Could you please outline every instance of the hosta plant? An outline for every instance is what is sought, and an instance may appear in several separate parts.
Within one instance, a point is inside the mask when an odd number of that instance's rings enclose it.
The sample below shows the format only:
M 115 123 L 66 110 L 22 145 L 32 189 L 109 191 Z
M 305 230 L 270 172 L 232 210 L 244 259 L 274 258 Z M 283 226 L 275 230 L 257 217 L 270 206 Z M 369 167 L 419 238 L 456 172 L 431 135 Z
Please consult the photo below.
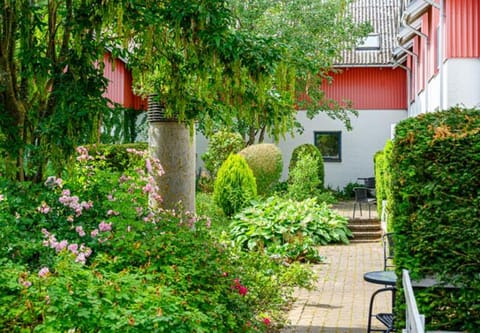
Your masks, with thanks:
M 348 243 L 351 232 L 347 227 L 348 219 L 334 212 L 324 203 L 318 204 L 315 199 L 307 199 L 300 202 L 279 197 L 271 197 L 262 202 L 258 202 L 235 215 L 232 221 L 230 232 L 236 244 L 245 249 L 264 251 L 268 254 L 283 257 L 289 261 L 299 260 L 304 261 L 317 262 L 321 259 L 315 246 L 331 243 Z

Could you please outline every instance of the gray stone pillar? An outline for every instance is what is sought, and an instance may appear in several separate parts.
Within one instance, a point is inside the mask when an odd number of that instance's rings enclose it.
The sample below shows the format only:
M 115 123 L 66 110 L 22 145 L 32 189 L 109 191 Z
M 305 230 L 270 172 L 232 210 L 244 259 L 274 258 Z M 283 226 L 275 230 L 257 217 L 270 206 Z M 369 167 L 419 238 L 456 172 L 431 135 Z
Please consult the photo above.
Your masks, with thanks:
M 158 184 L 163 200 L 162 207 L 166 209 L 176 208 L 178 203 L 181 202 L 185 210 L 195 212 L 195 135 L 191 136 L 189 128 L 184 124 L 179 122 L 175 119 L 166 118 L 163 111 L 154 100 L 153 95 L 149 99 L 148 121 L 149 119 L 149 149 L 152 156 L 158 158 L 165 172 L 165 174 L 157 179 Z

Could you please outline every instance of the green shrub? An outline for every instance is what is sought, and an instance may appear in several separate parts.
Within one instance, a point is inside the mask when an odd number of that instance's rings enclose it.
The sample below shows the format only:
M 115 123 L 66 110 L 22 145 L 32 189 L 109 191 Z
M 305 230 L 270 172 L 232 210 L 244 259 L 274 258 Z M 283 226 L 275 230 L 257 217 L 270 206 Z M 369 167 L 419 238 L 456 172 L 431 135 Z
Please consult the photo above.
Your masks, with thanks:
M 268 195 L 279 181 L 283 169 L 282 154 L 280 150 L 276 145 L 263 143 L 249 146 L 240 151 L 239 154 L 244 157 L 247 163 L 253 172 L 257 185 L 258 194 L 263 195 Z
M 242 156 L 238 154 L 231 154 L 219 169 L 214 186 L 214 200 L 217 205 L 222 208 L 225 215 L 230 216 L 237 212 L 244 207 L 247 206 L 250 201 L 256 197 L 257 193 L 255 178 L 252 171 Z
M 319 189 L 320 181 L 318 177 L 317 167 L 318 163 L 317 159 L 311 155 L 305 154 L 299 158 L 295 166 L 291 171 L 289 176 L 290 176 L 288 187 L 288 196 L 295 200 L 300 201 L 313 197 L 315 197 L 320 193 Z
M 438 329 L 477 331 L 480 326 L 480 308 L 478 300 L 480 296 L 480 276 L 478 272 L 480 253 L 480 117 L 480 109 L 470 109 L 452 108 L 446 111 L 425 114 L 403 121 L 396 126 L 396 133 L 390 166 L 391 170 L 391 186 L 392 201 L 389 207 L 391 220 L 395 234 L 395 259 L 397 267 L 409 269 L 413 279 L 433 275 L 445 281 L 460 284 L 463 288 L 453 293 L 441 289 L 433 291 L 419 291 L 416 295 L 422 313 L 428 318 L 432 318 L 432 326 Z
M 243 210 L 234 217 L 231 224 L 231 234 L 236 243 L 249 250 L 265 251 L 269 255 L 281 256 L 289 261 L 302 261 L 317 262 L 321 260 L 316 246 L 331 243 L 348 243 L 351 232 L 348 228 L 348 219 L 334 212 L 324 203 L 318 204 L 315 198 L 299 201 L 277 197 L 271 197 Z
M 293 150 L 289 165 L 289 181 L 290 179 L 290 175 L 297 163 L 300 158 L 305 155 L 309 155 L 316 159 L 317 163 L 317 167 L 316 169 L 318 173 L 318 178 L 320 181 L 319 188 L 324 188 L 324 163 L 322 155 L 319 149 L 315 145 L 311 144 L 303 144 L 298 146 Z
M 243 140 L 240 134 L 223 131 L 219 131 L 214 134 L 208 138 L 208 149 L 201 157 L 204 162 L 206 168 L 212 178 L 215 179 L 218 171 L 220 167 L 230 154 L 234 153 L 238 153 L 245 145 Z
M 130 159 L 135 156 L 127 152 L 131 149 L 142 151 L 148 150 L 148 144 L 143 142 L 140 143 L 118 144 L 103 144 L 89 145 L 85 146 L 88 151 L 90 156 L 94 158 L 101 157 L 104 162 L 104 168 L 109 168 L 115 171 L 123 171 L 128 167 L 130 163 Z
M 388 204 L 387 193 L 390 186 L 389 161 L 391 157 L 391 153 L 393 144 L 391 140 L 388 140 L 385 145 L 383 150 L 376 153 L 374 157 L 375 181 L 376 198 L 377 202 L 377 208 L 378 216 L 380 216 L 382 212 L 383 206 L 383 200 L 387 200 L 387 206 Z M 384 208 L 388 210 L 388 206 Z

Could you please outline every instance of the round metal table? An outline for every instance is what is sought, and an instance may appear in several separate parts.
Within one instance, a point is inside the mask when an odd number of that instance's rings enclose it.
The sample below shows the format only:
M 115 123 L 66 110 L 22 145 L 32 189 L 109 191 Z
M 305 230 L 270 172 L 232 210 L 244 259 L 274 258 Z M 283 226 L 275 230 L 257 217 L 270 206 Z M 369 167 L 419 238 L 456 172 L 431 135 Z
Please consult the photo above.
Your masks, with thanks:
M 364 279 L 365 281 L 377 284 L 384 285 L 394 286 L 396 285 L 397 277 L 394 271 L 372 271 L 372 272 L 368 272 L 364 274 Z
M 393 329 L 393 322 L 394 318 L 393 311 L 395 303 L 395 299 L 396 289 L 395 287 L 397 279 L 395 272 L 391 271 L 372 271 L 364 274 L 364 280 L 371 283 L 383 285 L 386 287 L 377 290 L 373 293 L 370 300 L 367 333 L 375 331 L 390 333 Z M 373 307 L 375 298 L 378 294 L 384 292 L 392 292 L 392 313 L 382 313 L 372 314 Z M 386 326 L 386 329 L 372 329 L 372 317 L 377 319 Z

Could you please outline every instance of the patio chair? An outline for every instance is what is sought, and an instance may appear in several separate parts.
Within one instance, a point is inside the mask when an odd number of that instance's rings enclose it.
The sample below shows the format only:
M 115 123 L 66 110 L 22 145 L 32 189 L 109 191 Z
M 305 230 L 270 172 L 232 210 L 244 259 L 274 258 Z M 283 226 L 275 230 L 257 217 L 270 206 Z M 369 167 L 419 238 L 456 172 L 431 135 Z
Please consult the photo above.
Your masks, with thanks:
M 384 256 L 384 271 L 385 271 L 389 268 L 393 268 L 394 266 L 393 262 L 394 256 L 394 241 L 393 239 L 394 233 L 392 232 L 388 233 L 384 233 L 382 237 L 383 248 Z
M 369 189 L 365 187 L 356 187 L 352 190 L 354 190 L 355 196 L 355 200 L 353 212 L 353 219 L 355 218 L 355 214 L 357 205 L 359 206 L 360 212 L 361 217 L 362 215 L 362 204 L 364 204 L 368 206 L 369 216 L 370 219 L 371 217 L 371 207 L 372 205 L 376 205 L 376 199 L 374 198 L 369 197 Z

